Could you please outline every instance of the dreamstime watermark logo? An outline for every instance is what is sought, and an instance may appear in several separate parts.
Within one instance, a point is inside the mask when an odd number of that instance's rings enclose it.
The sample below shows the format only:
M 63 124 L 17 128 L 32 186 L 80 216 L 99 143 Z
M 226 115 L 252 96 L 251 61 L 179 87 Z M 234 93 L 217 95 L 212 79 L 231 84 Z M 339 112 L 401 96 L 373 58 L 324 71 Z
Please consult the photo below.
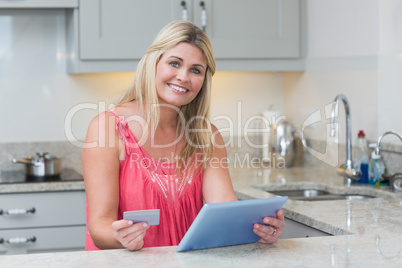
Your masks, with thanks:
M 218 147 L 227 147 L 233 145 L 237 137 L 237 147 L 241 149 L 243 140 L 249 146 L 255 150 L 257 150 L 269 147 L 268 143 L 258 142 L 255 139 L 256 136 L 269 135 L 273 125 L 278 124 L 281 120 L 285 120 L 286 116 L 280 116 L 277 118 L 267 118 L 262 115 L 254 115 L 243 121 L 241 101 L 237 104 L 237 120 L 234 120 L 230 117 L 226 115 L 219 115 L 212 118 L 211 122 L 220 122 L 227 126 L 219 129 L 219 131 L 212 132 L 213 139 L 219 133 L 224 134 L 225 138 L 224 145 L 212 144 Z M 80 148 L 92 148 L 109 146 L 119 146 L 114 143 L 114 138 L 106 140 L 106 135 L 99 128 L 97 141 L 87 142 L 79 141 L 73 133 L 73 122 L 78 112 L 84 112 L 90 110 L 99 114 L 114 108 L 114 104 L 106 105 L 106 101 L 97 103 L 80 103 L 70 109 L 66 115 L 64 125 L 66 138 L 73 145 Z M 153 135 L 149 136 L 152 148 L 165 148 L 173 146 L 184 137 L 190 145 L 202 149 L 202 145 L 195 144 L 189 139 L 189 135 L 194 132 L 201 132 L 212 131 L 211 123 L 209 119 L 198 116 L 191 118 L 187 123 L 180 109 L 174 106 L 164 104 L 159 106 L 153 105 L 152 109 L 158 108 L 162 110 L 171 109 L 175 110 L 178 114 L 178 119 L 184 127 L 180 131 L 177 136 L 175 141 L 168 144 L 157 144 L 154 139 Z M 334 167 L 338 165 L 338 131 L 335 131 L 335 135 L 330 137 L 331 123 L 326 123 L 325 151 L 321 152 L 310 147 L 305 142 L 303 145 L 304 149 L 315 158 L 329 165 Z M 312 125 L 325 123 L 331 116 L 331 110 L 334 104 L 331 102 L 325 106 L 323 110 L 318 110 L 309 115 L 303 122 L 301 129 L 296 129 L 300 134 L 302 140 L 308 139 L 305 134 L 307 128 Z M 244 166 L 246 162 L 252 167 L 257 165 L 264 168 L 264 162 L 259 158 L 251 157 L 245 154 L 241 160 L 238 154 L 232 161 L 240 166 Z M 128 124 L 134 124 L 141 127 L 143 130 L 148 129 L 147 122 L 140 116 L 131 116 L 126 118 L 120 117 L 121 122 L 123 122 L 128 129 Z M 127 144 L 125 145 L 134 148 L 143 145 L 148 139 L 148 134 L 138 138 L 138 143 Z M 189 126 L 196 120 L 203 120 L 208 129 L 198 129 Z M 338 125 L 335 121 L 332 126 L 336 130 L 338 130 Z M 275 167 L 282 166 L 279 160 Z M 125 129 L 119 128 L 118 131 L 130 131 Z M 110 113 L 109 116 L 115 116 Z M 151 134 L 154 129 L 151 128 Z M 271 168 L 273 163 L 270 163 Z

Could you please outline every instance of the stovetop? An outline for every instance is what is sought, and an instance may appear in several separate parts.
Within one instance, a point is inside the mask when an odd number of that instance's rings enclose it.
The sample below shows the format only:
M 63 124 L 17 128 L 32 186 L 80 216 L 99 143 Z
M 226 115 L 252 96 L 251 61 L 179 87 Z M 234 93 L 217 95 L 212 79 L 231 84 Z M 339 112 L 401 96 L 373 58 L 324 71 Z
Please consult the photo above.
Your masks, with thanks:
M 70 168 L 64 168 L 59 176 L 38 177 L 29 176 L 25 175 L 25 170 L 12 170 L 0 171 L 0 184 L 24 183 L 52 182 L 75 181 L 83 181 L 83 176 L 75 170 Z

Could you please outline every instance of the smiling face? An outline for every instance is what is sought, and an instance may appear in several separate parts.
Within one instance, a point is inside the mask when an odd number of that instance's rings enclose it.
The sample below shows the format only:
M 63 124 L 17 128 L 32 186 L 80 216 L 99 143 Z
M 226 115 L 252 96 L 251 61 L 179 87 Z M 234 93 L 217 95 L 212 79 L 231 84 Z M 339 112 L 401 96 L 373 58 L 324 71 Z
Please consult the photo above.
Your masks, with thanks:
M 179 43 L 179 44 L 165 52 L 161 57 L 156 67 L 156 87 L 160 105 L 161 104 L 169 104 L 179 107 L 188 104 L 196 97 L 204 83 L 205 75 L 207 67 L 207 62 L 201 50 L 197 47 L 188 43 Z

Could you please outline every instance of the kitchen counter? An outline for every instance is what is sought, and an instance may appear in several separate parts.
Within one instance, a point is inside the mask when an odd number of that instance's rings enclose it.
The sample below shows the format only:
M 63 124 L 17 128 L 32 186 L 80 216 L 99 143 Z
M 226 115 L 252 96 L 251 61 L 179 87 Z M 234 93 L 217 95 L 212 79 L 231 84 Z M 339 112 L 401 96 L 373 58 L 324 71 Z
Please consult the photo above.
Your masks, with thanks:
M 121 267 L 133 265 L 137 267 L 251 267 L 352 267 L 402 267 L 402 233 L 400 228 L 402 221 L 402 195 L 366 186 L 352 186 L 348 191 L 375 195 L 376 198 L 357 200 L 305 201 L 288 200 L 284 207 L 285 217 L 304 223 L 335 236 L 301 238 L 295 239 L 281 239 L 277 243 L 270 245 L 256 243 L 236 246 L 177 253 L 173 247 L 145 248 L 136 252 L 130 252 L 126 250 L 107 250 L 95 252 L 72 252 L 32 255 L 0 256 L 0 267 Z M 274 196 L 263 190 L 309 188 L 313 187 L 341 193 L 345 191 L 342 178 L 337 175 L 333 168 L 310 169 L 304 168 L 280 169 L 250 169 L 238 167 L 231 169 L 233 184 L 238 198 L 260 198 Z M 83 182 L 71 182 L 77 187 L 81 187 Z

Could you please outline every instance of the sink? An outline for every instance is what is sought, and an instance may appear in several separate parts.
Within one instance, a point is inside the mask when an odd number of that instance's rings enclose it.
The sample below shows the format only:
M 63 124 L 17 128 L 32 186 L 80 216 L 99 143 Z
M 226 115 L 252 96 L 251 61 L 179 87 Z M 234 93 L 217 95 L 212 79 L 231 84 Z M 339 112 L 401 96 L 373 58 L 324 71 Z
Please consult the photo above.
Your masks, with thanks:
M 291 200 L 314 201 L 319 201 L 340 200 L 362 200 L 371 198 L 375 198 L 375 196 L 358 194 L 337 194 L 331 193 L 327 191 L 314 189 L 293 189 L 291 190 L 267 190 L 265 191 L 275 195 L 284 196 L 288 196 Z
M 289 198 L 296 197 L 304 197 L 308 198 L 309 197 L 313 197 L 329 195 L 330 193 L 326 191 L 322 190 L 310 189 L 296 189 L 294 190 L 287 190 L 269 191 L 269 192 L 274 194 L 277 195 L 284 196 L 288 196 Z

